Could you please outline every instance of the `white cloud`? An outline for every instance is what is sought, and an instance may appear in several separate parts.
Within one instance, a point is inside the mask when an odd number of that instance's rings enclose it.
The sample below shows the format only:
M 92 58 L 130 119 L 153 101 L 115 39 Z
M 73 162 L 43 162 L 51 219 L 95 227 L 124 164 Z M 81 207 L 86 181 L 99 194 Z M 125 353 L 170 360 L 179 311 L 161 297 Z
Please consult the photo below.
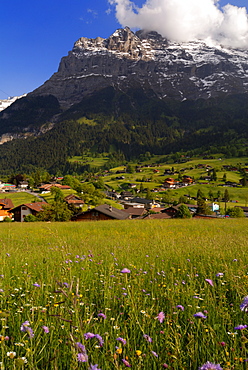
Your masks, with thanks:
M 248 16 L 246 8 L 240 8 L 236 6 L 228 4 L 222 8 L 219 7 L 218 0 L 146 0 L 141 7 L 136 6 L 134 2 L 130 0 L 109 0 L 109 3 L 115 6 L 116 16 L 117 20 L 123 27 L 128 26 L 131 28 L 137 28 L 157 31 L 165 37 L 173 41 L 190 41 L 198 39 L 204 40 L 207 42 L 223 44 L 224 46 L 248 48 Z

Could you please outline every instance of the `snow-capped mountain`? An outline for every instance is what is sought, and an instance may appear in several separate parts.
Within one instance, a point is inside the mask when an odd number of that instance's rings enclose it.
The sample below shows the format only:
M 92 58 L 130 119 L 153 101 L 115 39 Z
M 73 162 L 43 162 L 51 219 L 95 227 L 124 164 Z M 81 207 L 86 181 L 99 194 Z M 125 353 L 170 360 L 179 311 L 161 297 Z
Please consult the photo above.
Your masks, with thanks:
M 16 97 L 10 97 L 7 99 L 0 100 L 0 112 L 7 108 L 16 101 L 16 100 L 26 96 L 26 94 L 23 94 L 23 95 Z
M 118 90 L 125 91 L 133 87 L 140 87 L 144 90 L 151 90 L 159 99 L 172 98 L 180 101 L 187 99 L 195 100 L 201 98 L 205 99 L 225 94 L 248 93 L 248 50 L 230 49 L 220 46 L 209 46 L 199 41 L 184 43 L 171 42 L 164 38 L 156 32 L 138 31 L 134 34 L 128 27 L 124 29 L 118 29 L 109 38 L 105 39 L 99 37 L 95 39 L 81 38 L 75 43 L 73 48 L 66 57 L 62 58 L 58 71 L 43 85 L 34 91 L 31 95 L 54 95 L 59 101 L 62 106 L 67 107 L 79 102 L 86 96 L 106 87 L 111 86 Z

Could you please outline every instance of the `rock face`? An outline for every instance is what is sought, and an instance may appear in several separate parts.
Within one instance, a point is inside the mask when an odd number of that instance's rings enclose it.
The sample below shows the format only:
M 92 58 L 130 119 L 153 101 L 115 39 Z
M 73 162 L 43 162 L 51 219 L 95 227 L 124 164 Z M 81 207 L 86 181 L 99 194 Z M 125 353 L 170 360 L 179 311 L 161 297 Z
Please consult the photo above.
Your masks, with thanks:
M 180 44 L 170 42 L 157 33 L 141 31 L 134 33 L 128 28 L 116 30 L 108 39 L 97 37 L 96 39 L 80 38 L 66 57 L 62 58 L 58 71 L 40 87 L 28 95 L 54 95 L 63 107 L 67 108 L 76 103 L 80 102 L 84 97 L 104 88 L 110 86 L 123 91 L 135 87 L 151 91 L 159 98 L 163 99 L 167 97 L 179 100 L 191 99 L 195 100 L 201 98 L 205 99 L 225 94 L 244 93 L 248 92 L 248 50 L 227 49 L 220 46 L 211 47 L 202 42 L 192 42 Z

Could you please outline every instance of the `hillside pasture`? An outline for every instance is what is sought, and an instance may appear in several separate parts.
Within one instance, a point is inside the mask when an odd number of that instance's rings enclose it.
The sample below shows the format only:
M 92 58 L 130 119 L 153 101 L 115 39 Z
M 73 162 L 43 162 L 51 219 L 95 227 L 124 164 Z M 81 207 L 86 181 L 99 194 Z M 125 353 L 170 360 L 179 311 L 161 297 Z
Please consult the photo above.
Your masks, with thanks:
M 137 369 L 153 369 L 196 370 L 208 361 L 220 365 L 222 369 L 246 370 L 247 361 L 247 313 L 239 308 L 248 290 L 248 269 L 247 220 L 226 219 L 222 220 L 191 220 L 145 221 L 123 221 L 17 224 L 1 224 L 0 281 L 1 321 L 1 369 L 100 369 L 105 370 L 130 368 Z

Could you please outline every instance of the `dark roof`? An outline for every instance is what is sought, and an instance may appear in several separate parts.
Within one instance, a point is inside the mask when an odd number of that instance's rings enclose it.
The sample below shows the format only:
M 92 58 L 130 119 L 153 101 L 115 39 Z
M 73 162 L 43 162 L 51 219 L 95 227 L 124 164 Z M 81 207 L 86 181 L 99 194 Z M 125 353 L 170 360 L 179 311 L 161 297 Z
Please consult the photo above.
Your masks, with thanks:
M 146 209 L 144 208 L 140 208 L 128 207 L 127 209 L 123 209 L 122 212 L 124 211 L 125 212 L 129 214 L 129 215 L 138 216 L 139 216 L 143 215 L 146 211 Z
M 123 210 L 118 209 L 114 207 L 110 206 L 106 204 L 105 204 L 98 206 L 93 209 L 104 214 L 112 218 L 122 220 L 126 219 L 130 216 L 124 212 L 123 211 Z
M 0 199 L 0 203 L 4 205 L 3 209 L 12 209 L 14 206 L 12 200 L 8 198 L 3 198 L 5 199 Z
M 143 218 L 145 219 L 169 219 L 171 218 L 168 214 L 164 213 L 157 213 L 155 214 L 148 214 L 148 215 Z
M 126 213 L 121 210 L 114 207 L 108 205 L 108 204 L 104 204 L 91 209 L 84 212 L 81 212 L 77 214 L 72 217 L 72 220 L 75 220 L 81 215 L 97 211 L 98 212 L 103 214 L 113 219 L 122 220 L 129 218 L 129 214 Z
M 137 197 L 136 197 L 132 199 L 131 200 L 132 203 L 137 203 L 148 204 L 153 203 L 153 201 L 149 199 Z

